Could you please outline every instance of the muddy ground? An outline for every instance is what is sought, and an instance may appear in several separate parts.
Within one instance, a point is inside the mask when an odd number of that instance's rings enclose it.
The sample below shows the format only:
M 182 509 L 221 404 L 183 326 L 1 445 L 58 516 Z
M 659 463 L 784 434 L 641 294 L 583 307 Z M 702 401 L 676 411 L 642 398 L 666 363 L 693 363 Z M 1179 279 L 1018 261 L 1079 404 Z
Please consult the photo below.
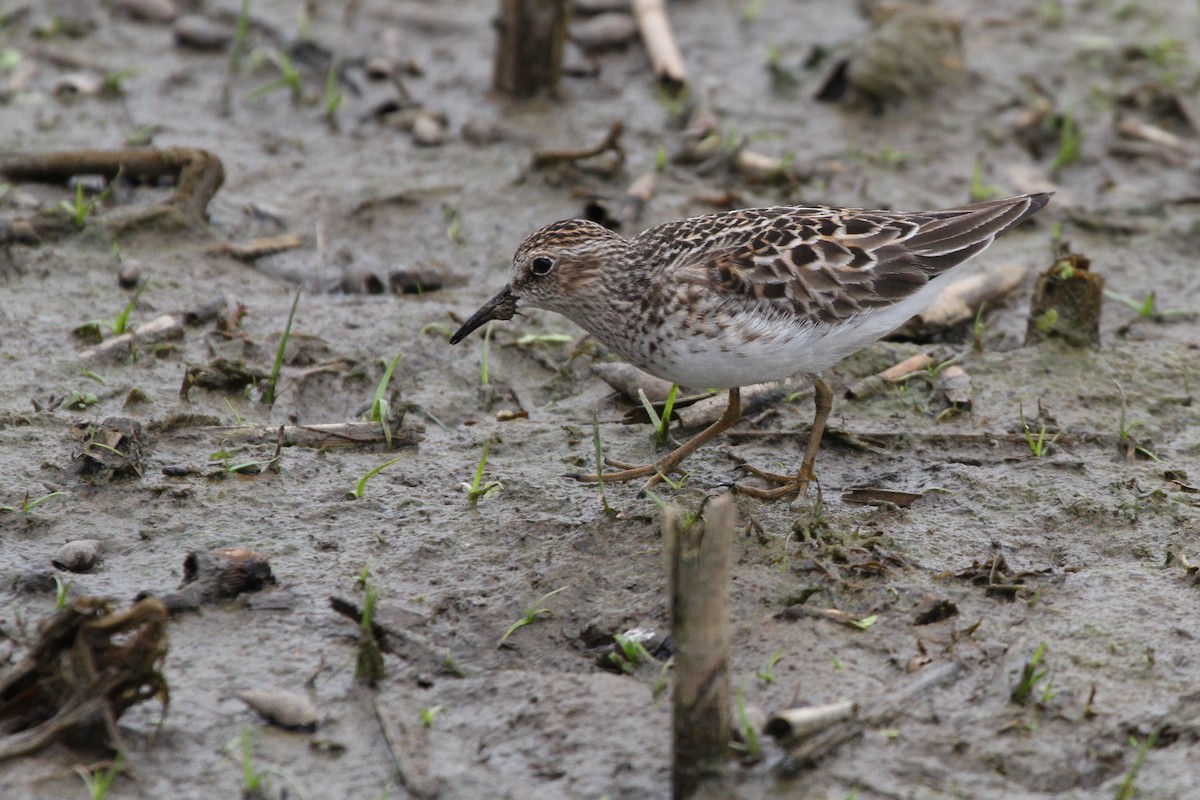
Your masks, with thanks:
M 0 664 L 14 665 L 56 600 L 49 561 L 64 541 L 99 539 L 103 559 L 87 573 L 61 574 L 71 598 L 173 591 L 187 552 L 247 546 L 269 557 L 277 586 L 174 616 L 169 625 L 169 713 L 148 701 L 121 718 L 126 770 L 108 797 L 237 797 L 243 788 L 242 735 L 269 797 L 407 797 L 374 708 L 407 729 L 409 768 L 444 798 L 667 797 L 670 719 L 654 664 L 622 676 L 598 667 L 598 647 L 617 631 L 665 626 L 659 511 L 628 486 L 609 486 L 607 515 L 596 489 L 559 477 L 593 464 L 592 414 L 608 454 L 640 461 L 656 454 L 649 428 L 619 424 L 628 404 L 591 371 L 606 353 L 560 317 L 538 311 L 495 328 L 481 387 L 481 337 L 451 348 L 447 334 L 505 282 L 512 249 L 537 226 L 580 213 L 586 195 L 614 196 L 680 148 L 680 108 L 657 90 L 640 44 L 589 58 L 572 49 L 562 101 L 511 105 L 490 94 L 493 1 L 252 4 L 247 56 L 231 80 L 228 47 L 209 53 L 176 45 L 170 23 L 131 19 L 121 3 L 2 1 L 3 99 L 0 115 L 2 153 L 125 147 L 127 142 L 201 148 L 219 156 L 227 173 L 205 230 L 105 226 L 104 216 L 167 198 L 171 187 L 122 187 L 74 232 L 0 250 L 0 505 L 63 491 L 30 510 L 0 512 Z M 1052 206 L 977 261 L 1048 267 L 1056 237 L 1090 258 L 1115 293 L 1158 302 L 1147 314 L 1106 298 L 1099 350 L 1022 344 L 1032 281 L 986 315 L 982 352 L 971 352 L 971 329 L 952 335 L 974 387 L 973 411 L 944 419 L 921 379 L 860 401 L 842 398 L 843 387 L 920 349 L 883 342 L 832 370 L 838 401 L 818 466 L 822 492 L 797 508 L 739 498 L 734 583 L 734 684 L 759 711 L 850 699 L 872 708 L 934 674 L 942 677 L 801 770 L 768 738 L 761 762 L 736 771 L 735 796 L 837 798 L 1198 798 L 1200 634 L 1200 500 L 1197 321 L 1168 311 L 1197 308 L 1197 133 L 1188 122 L 1200 75 L 1196 4 L 1172 2 L 943 2 L 938 11 L 962 20 L 962 73 L 929 96 L 886 105 L 814 102 L 831 59 L 852 51 L 871 25 L 856 3 L 694 0 L 670 6 L 696 97 L 708 101 L 721 134 L 795 166 L 795 180 L 760 184 L 725 169 L 667 162 L 641 220 L 628 230 L 730 204 L 812 203 L 917 209 L 967 202 L 972 190 L 1058 188 Z M 424 440 L 398 449 L 285 447 L 274 469 L 239 475 L 222 466 L 273 458 L 273 444 L 234 447 L 217 432 L 162 424 L 184 412 L 209 425 L 353 422 L 398 353 L 390 401 Z M 692 459 L 688 481 L 663 495 L 689 509 L 737 476 L 738 462 L 797 464 L 812 405 L 804 395 L 752 416 Z M 129 320 L 181 314 L 218 294 L 247 308 L 233 336 L 207 321 L 119 361 L 85 361 L 75 327 L 119 313 L 133 293 L 118 286 L 118 252 L 148 281 Z M 115 416 L 147 427 L 145 474 L 105 484 L 77 474 L 82 427 Z M 379 593 L 379 619 L 415 642 L 385 657 L 386 674 L 375 691 L 355 683 L 356 625 L 329 610 L 330 595 L 361 602 L 363 569 Z M 257 390 L 179 390 L 187 369 L 226 356 L 268 371 L 297 286 L 303 286 L 276 404 L 264 407 Z M 0 765 L 0 797 L 84 797 L 74 766 L 99 756 L 58 746 Z M 530 169 L 533 150 L 592 145 L 620 118 L 627 160 L 616 174 Z M 234 697 L 247 688 L 307 693 L 322 717 L 314 734 L 268 726 Z M 445 141 L 417 147 L 398 92 L 355 67 L 374 56 L 392 59 L 413 105 L 446 115 Z M 10 221 L 75 198 L 67 186 L 6 181 L 0 211 Z M 445 288 L 404 295 L 343 291 L 397 267 L 441 270 Z M 211 250 L 214 244 L 299 233 L 303 246 L 248 263 Z M 924 493 L 911 507 L 849 505 L 840 498 L 853 485 Z M 296 51 L 302 97 L 273 88 L 279 56 L 304 35 L 319 46 Z M 337 120 L 325 120 L 327 55 L 350 65 Z M 490 441 L 484 478 L 503 487 L 473 507 L 463 491 Z M 1055 168 L 1064 117 L 1084 134 L 1079 156 Z M 1060 439 L 1037 458 L 1021 435 L 1020 415 Z M 1177 141 L 1121 137 L 1118 117 L 1161 128 Z M 546 593 L 544 616 L 497 644 L 507 628 Z M 239 3 L 201 2 L 196 12 L 231 25 Z M 1014 701 L 1023 670 L 1044 643 L 1031 693 Z M 357 501 L 344 497 L 363 474 L 394 457 Z M 113 78 L 96 95 L 69 74 Z M 839 625 L 825 608 L 873 625 Z M 567 333 L 568 343 L 520 336 Z

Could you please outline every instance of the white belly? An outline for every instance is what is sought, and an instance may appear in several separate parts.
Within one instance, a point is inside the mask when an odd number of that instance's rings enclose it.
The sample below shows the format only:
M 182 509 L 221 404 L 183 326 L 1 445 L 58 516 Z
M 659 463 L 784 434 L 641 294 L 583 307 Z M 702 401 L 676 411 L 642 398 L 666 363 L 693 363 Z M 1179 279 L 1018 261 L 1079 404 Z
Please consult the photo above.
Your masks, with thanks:
M 938 279 L 894 306 L 866 311 L 837 324 L 813 323 L 773 317 L 747 315 L 724 327 L 721 335 L 695 334 L 664 339 L 653 354 L 642 348 L 626 348 L 619 342 L 606 343 L 625 358 L 647 372 L 668 381 L 693 388 L 729 388 L 783 379 L 801 373 L 818 373 L 883 337 L 932 304 L 940 293 L 945 281 Z

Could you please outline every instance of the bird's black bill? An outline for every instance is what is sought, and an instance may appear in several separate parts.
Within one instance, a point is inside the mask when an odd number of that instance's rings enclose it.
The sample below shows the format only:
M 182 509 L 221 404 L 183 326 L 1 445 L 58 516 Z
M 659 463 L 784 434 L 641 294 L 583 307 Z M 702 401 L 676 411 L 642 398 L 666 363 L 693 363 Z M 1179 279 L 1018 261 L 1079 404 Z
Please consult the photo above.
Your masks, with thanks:
M 484 324 L 492 320 L 509 320 L 515 315 L 517 308 L 517 298 L 512 292 L 511 287 L 506 286 L 503 290 L 472 315 L 450 339 L 452 345 L 458 343 Z

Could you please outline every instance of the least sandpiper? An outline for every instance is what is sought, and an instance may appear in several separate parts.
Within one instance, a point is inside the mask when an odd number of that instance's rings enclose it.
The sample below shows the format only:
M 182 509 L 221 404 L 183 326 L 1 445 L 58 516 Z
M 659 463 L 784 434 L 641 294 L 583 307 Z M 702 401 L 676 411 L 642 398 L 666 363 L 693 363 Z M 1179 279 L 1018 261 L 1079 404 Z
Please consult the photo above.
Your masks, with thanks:
M 739 486 L 741 492 L 768 499 L 806 492 L 832 401 L 832 392 L 817 373 L 869 345 L 932 305 L 955 268 L 1047 204 L 1051 194 L 1042 192 L 942 210 L 909 213 L 821 207 L 770 207 L 738 210 L 663 223 L 629 239 L 590 221 L 568 220 L 551 224 L 530 235 L 515 252 L 510 283 L 466 321 L 450 340 L 453 345 L 490 320 L 510 320 L 522 305 L 546 309 L 565 315 L 622 358 L 654 376 L 683 386 L 729 389 L 728 407 L 716 422 L 655 463 L 640 467 L 608 462 L 625 468 L 601 475 L 575 475 L 580 480 L 624 481 L 648 476 L 643 491 L 674 470 L 687 455 L 736 423 L 741 413 L 739 387 L 807 373 L 814 384 L 815 416 L 802 465 L 795 476 L 750 469 L 757 476 L 783 485 L 774 489 Z

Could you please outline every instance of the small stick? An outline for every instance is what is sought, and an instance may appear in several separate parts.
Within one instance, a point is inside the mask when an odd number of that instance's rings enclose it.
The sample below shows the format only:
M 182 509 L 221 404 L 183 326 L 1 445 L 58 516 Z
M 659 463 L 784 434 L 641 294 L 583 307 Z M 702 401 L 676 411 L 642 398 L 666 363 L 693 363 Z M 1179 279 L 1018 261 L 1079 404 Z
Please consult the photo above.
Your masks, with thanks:
M 729 755 L 731 723 L 730 674 L 731 623 L 730 618 L 730 570 L 735 511 L 731 492 L 725 492 L 709 503 L 702 519 L 687 521 L 676 506 L 666 506 L 663 519 L 672 638 L 675 644 L 675 681 L 673 703 L 672 797 L 676 800 L 693 797 L 702 783 L 722 774 Z
M 875 395 L 886 387 L 923 370 L 941 359 L 942 348 L 937 348 L 932 350 L 914 355 L 878 373 L 859 380 L 850 385 L 843 394 L 847 398 L 863 398 Z
M 424 748 L 424 742 L 404 725 L 397 724 L 383 707 L 380 701 L 376 700 L 374 704 L 375 713 L 399 774 L 400 781 L 408 793 L 418 798 L 436 798 L 440 791 L 435 780 L 416 765 L 412 756 L 420 755 Z
M 858 711 L 857 704 L 850 701 L 842 701 L 831 704 L 788 709 L 777 712 L 767 719 L 763 729 L 765 733 L 781 740 L 794 739 L 809 735 L 839 722 L 853 717 Z
M 239 242 L 227 242 L 212 246 L 206 252 L 210 255 L 228 255 L 238 260 L 245 261 L 254 261 L 261 258 L 301 247 L 304 239 L 298 234 L 285 234 L 283 235 L 265 237 Z
M 565 162 L 573 162 L 599 155 L 611 150 L 616 154 L 619 162 L 624 162 L 625 152 L 620 142 L 620 138 L 623 132 L 623 119 L 614 121 L 604 138 L 595 146 L 580 149 L 552 150 L 535 151 L 533 158 L 533 168 L 542 168 Z
M 169 315 L 163 315 L 145 324 L 138 326 L 132 331 L 109 339 L 96 346 L 84 351 L 79 355 L 82 361 L 115 360 L 127 356 L 131 351 L 135 343 L 151 343 L 182 338 L 184 334 L 183 326 L 177 318 Z
M 120 175 L 130 178 L 154 178 L 172 175 L 176 181 L 176 190 L 167 202 L 153 207 L 130 209 L 135 220 L 122 222 L 126 225 L 168 214 L 174 216 L 186 225 L 202 228 L 206 225 L 207 206 L 224 181 L 224 168 L 219 158 L 211 152 L 196 148 L 171 147 L 159 150 L 150 148 L 135 148 L 116 150 L 82 150 L 39 153 L 9 154 L 0 159 L 0 174 L 13 181 L 65 182 L 77 174 L 102 174 L 111 180 Z
M 254 425 L 230 426 L 204 426 L 186 429 L 204 435 L 214 436 L 231 443 L 274 443 L 281 435 L 284 445 L 318 448 L 386 444 L 387 438 L 381 424 L 377 422 L 351 422 L 307 425 L 272 426 Z M 393 447 L 417 445 L 424 437 L 419 428 L 394 426 L 390 435 Z
M 743 417 L 775 404 L 789 395 L 793 385 L 790 380 L 782 383 L 775 382 L 752 385 L 741 389 L 741 401 Z M 673 416 L 678 419 L 681 426 L 686 429 L 696 428 L 710 424 L 720 417 L 727 404 L 725 393 L 718 394 L 677 410 Z
M 642 37 L 650 57 L 656 76 L 659 80 L 680 88 L 687 83 L 687 74 L 667 16 L 665 0 L 633 0 L 633 10 Z
M 914 680 L 889 695 L 881 697 L 874 704 L 858 703 L 859 713 L 841 723 L 837 723 L 823 732 L 804 739 L 788 753 L 788 757 L 781 766 L 786 770 L 793 770 L 798 766 L 812 761 L 820 755 L 861 734 L 865 730 L 884 726 L 903 714 L 913 699 L 926 692 L 957 680 L 963 669 L 960 663 L 951 661 L 935 666 L 930 666 L 921 671 Z
M 989 308 L 994 308 L 1000 301 L 1017 290 L 1030 270 L 1029 265 L 1016 262 L 1001 262 L 984 271 L 967 276 L 948 285 L 934 305 L 925 312 L 915 317 L 890 336 L 909 339 L 924 339 L 974 318 L 985 301 Z

